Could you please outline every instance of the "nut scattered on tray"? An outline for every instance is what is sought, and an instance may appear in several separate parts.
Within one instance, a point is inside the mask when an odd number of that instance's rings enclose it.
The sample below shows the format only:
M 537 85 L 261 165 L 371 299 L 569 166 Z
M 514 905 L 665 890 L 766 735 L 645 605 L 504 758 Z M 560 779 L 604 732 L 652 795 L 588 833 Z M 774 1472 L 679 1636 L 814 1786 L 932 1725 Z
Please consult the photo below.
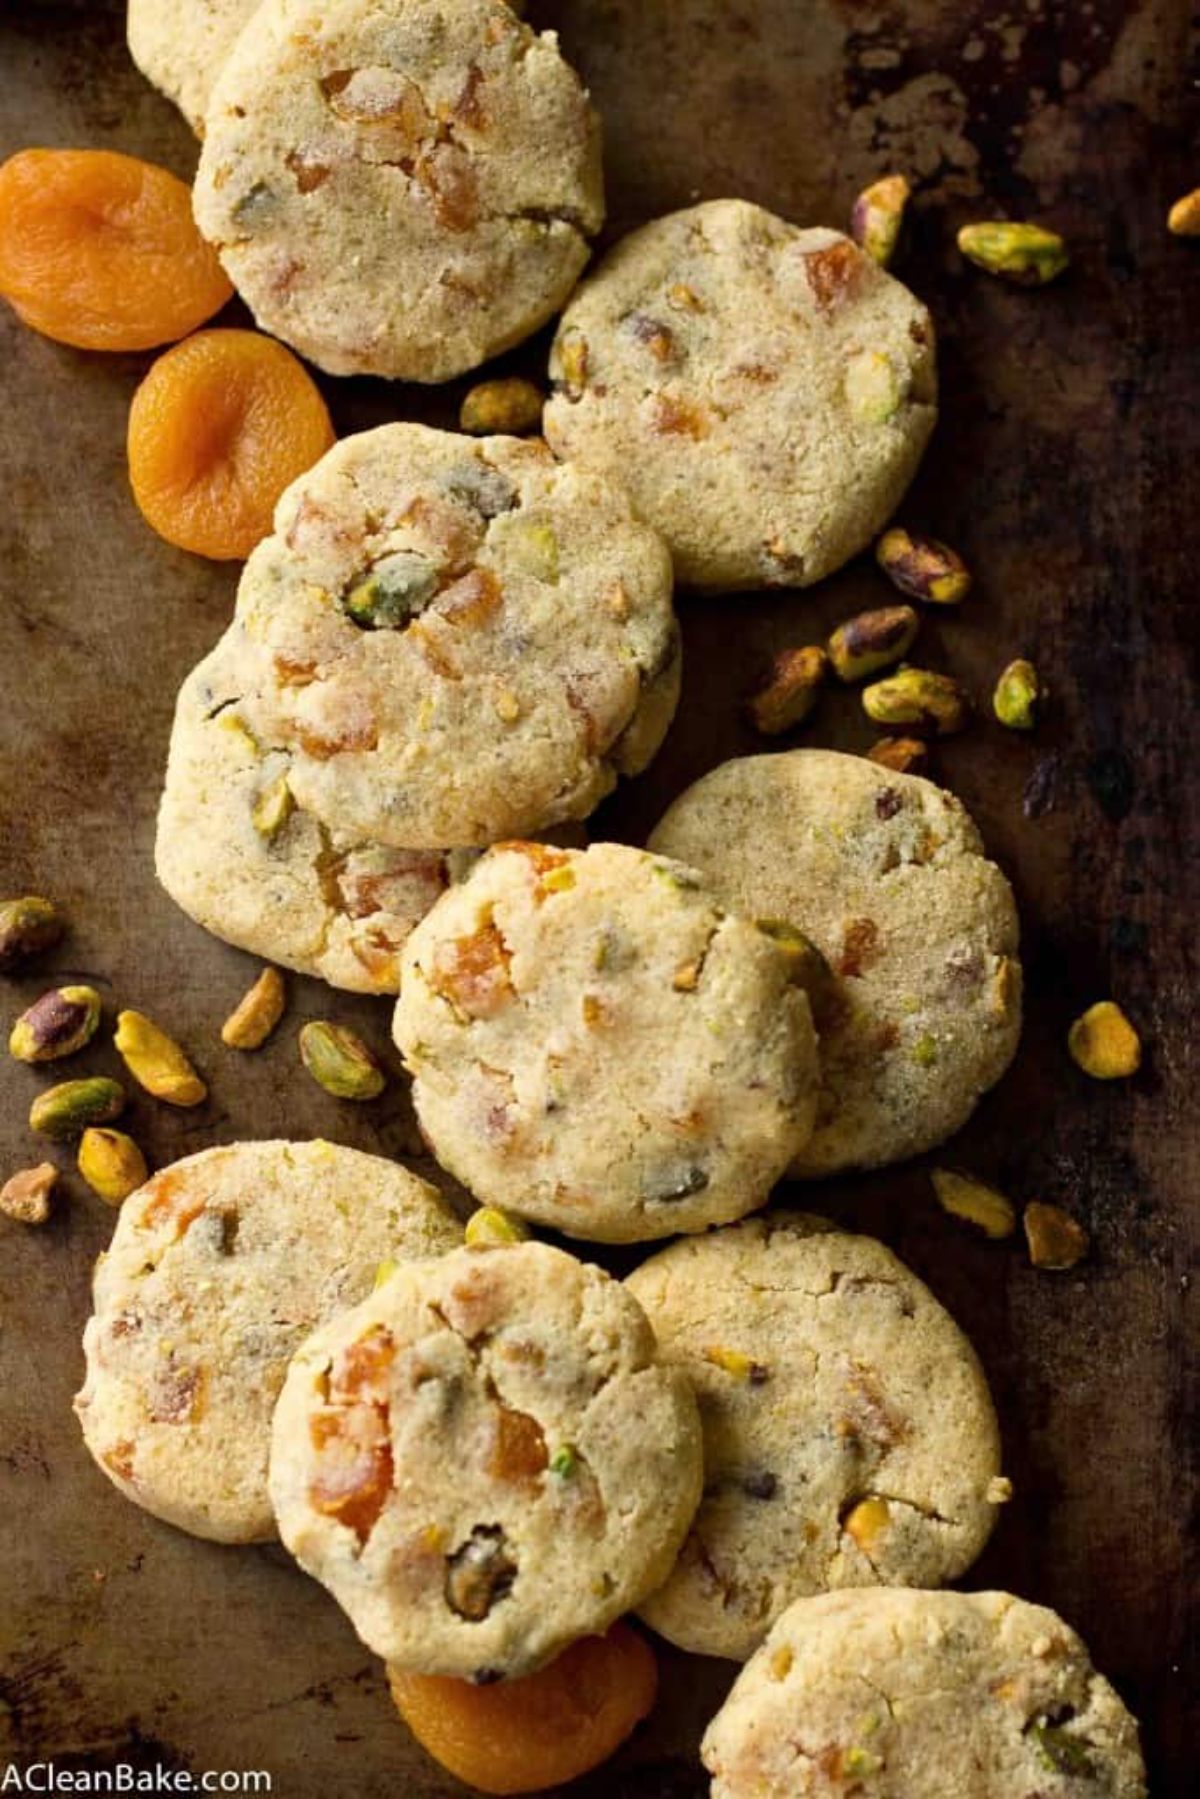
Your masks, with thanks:
M 0 903 L 0 972 L 7 973 L 16 971 L 56 945 L 66 933 L 66 919 L 60 908 L 51 901 L 37 896 L 27 896 Z
M 782 650 L 774 658 L 766 681 L 748 700 L 748 710 L 755 727 L 766 736 L 780 734 L 800 723 L 812 712 L 828 674 L 828 659 L 824 650 L 817 645 Z
M 51 1194 L 59 1178 L 59 1171 L 54 1164 L 47 1162 L 12 1175 L 0 1189 L 0 1212 L 17 1222 L 32 1225 L 41 1225 L 49 1219 Z
M 302 1063 L 314 1080 L 327 1092 L 338 1099 L 365 1101 L 378 1097 L 386 1085 L 386 1076 L 378 1061 L 361 1037 L 349 1027 L 335 1025 L 327 1021 L 309 1021 L 299 1033 L 299 1047 Z
M 1112 1080 L 1131 1077 L 1140 1068 L 1142 1052 L 1140 1038 L 1121 1008 L 1110 999 L 1093 1005 L 1071 1025 L 1068 1037 L 1069 1053 L 1082 1071 L 1097 1080 Z
M 281 972 L 273 966 L 265 968 L 224 1023 L 221 1033 L 222 1041 L 229 1047 L 251 1052 L 259 1048 L 268 1040 L 282 1016 L 286 1002 L 286 986 Z
M 1023 1222 L 1031 1263 L 1037 1268 L 1053 1271 L 1065 1271 L 1075 1266 L 1088 1252 L 1090 1241 L 1085 1228 L 1068 1214 L 1056 1206 L 1034 1201 L 1025 1208 Z
M 207 1096 L 207 1088 L 180 1046 L 145 1015 L 133 1010 L 124 1010 L 118 1016 L 114 1044 L 133 1077 L 151 1095 L 169 1104 L 188 1108 L 201 1104 Z
M 148 1171 L 144 1156 L 136 1143 L 125 1133 L 113 1129 L 93 1126 L 84 1131 L 78 1150 L 77 1163 L 80 1173 L 91 1189 L 108 1204 L 116 1206 L 147 1181 Z
M 950 1169 L 936 1168 L 931 1171 L 931 1179 L 938 1202 L 944 1211 L 980 1227 L 990 1239 L 1000 1240 L 1009 1237 L 1016 1228 L 1016 1212 L 1012 1204 L 1003 1194 L 970 1176 Z
M 101 1015 L 101 998 L 94 988 L 84 985 L 52 989 L 41 995 L 15 1022 L 9 1040 L 9 1051 L 14 1058 L 29 1063 L 40 1063 L 67 1057 L 86 1046 L 97 1030 Z

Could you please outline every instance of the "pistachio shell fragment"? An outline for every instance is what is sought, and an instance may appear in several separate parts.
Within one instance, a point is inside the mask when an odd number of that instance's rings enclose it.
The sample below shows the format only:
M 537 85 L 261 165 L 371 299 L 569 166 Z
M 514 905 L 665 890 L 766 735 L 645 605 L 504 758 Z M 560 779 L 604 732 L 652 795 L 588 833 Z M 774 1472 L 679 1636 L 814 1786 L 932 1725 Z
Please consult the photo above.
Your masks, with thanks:
M 850 234 L 854 242 L 883 267 L 889 265 L 897 245 L 912 187 L 903 175 L 892 174 L 881 178 L 864 189 L 855 200 L 851 213 Z
M 957 236 L 958 248 L 970 261 L 987 272 L 1018 285 L 1030 286 L 1045 285 L 1067 269 L 1069 258 L 1063 239 L 1057 234 L 1028 222 L 986 221 L 963 226 Z
M 1027 731 L 1034 729 L 1045 693 L 1034 665 L 1026 659 L 1016 659 L 1008 664 L 998 679 L 993 696 L 993 710 L 998 721 L 1010 729 Z
M 75 1053 L 91 1040 L 100 1022 L 102 1004 L 99 993 L 90 986 L 70 986 L 50 990 L 40 996 L 15 1022 L 9 1041 L 9 1051 L 14 1058 L 30 1064 L 60 1059 Z
M 827 642 L 829 661 L 840 680 L 848 684 L 861 680 L 878 671 L 902 660 L 911 647 L 919 628 L 919 616 L 913 607 L 905 604 L 866 611 L 854 615 L 835 630 Z
M 1178 199 L 1171 207 L 1168 216 L 1168 228 L 1172 234 L 1180 236 L 1200 236 L 1200 188 L 1196 188 Z
M 125 1010 L 118 1015 L 115 1046 L 135 1080 L 151 1095 L 167 1103 L 181 1107 L 192 1107 L 201 1104 L 207 1096 L 207 1088 L 180 1046 L 146 1016 L 134 1010 Z
M 459 417 L 460 428 L 469 434 L 484 436 L 496 434 L 521 435 L 534 431 L 540 425 L 544 398 L 542 391 L 531 381 L 517 377 L 483 381 L 471 387 L 462 401 Z
M 934 537 L 910 532 L 896 525 L 885 532 L 876 545 L 876 560 L 882 571 L 900 591 L 918 600 L 938 604 L 958 604 L 965 598 L 971 587 L 971 576 L 962 558 L 949 546 Z
M 41 1225 L 49 1219 L 51 1194 L 59 1178 L 59 1171 L 53 1163 L 45 1162 L 33 1168 L 20 1171 L 10 1177 L 0 1188 L 0 1212 L 17 1222 L 30 1225 Z
M 1098 1080 L 1128 1078 L 1137 1072 L 1141 1062 L 1141 1043 L 1138 1034 L 1120 1007 L 1110 999 L 1093 1005 L 1071 1025 L 1068 1036 L 1068 1051 L 1083 1072 Z
M 286 988 L 282 974 L 275 967 L 266 967 L 224 1023 L 221 1032 L 221 1039 L 227 1046 L 246 1051 L 256 1050 L 264 1043 L 278 1024 L 286 1003 Z
M 118 1117 L 125 1107 L 125 1091 L 118 1082 L 104 1077 L 90 1077 L 61 1083 L 43 1091 L 32 1104 L 29 1117 L 30 1128 L 39 1134 L 58 1140 L 66 1140 L 79 1135 L 89 1126 L 106 1123 Z
M 0 972 L 6 973 L 14 971 L 56 945 L 66 932 L 66 919 L 60 908 L 52 901 L 36 896 L 27 896 L 0 903 Z
M 365 1101 L 377 1097 L 386 1086 L 386 1077 L 382 1068 L 361 1037 L 349 1027 L 335 1025 L 327 1021 L 310 1021 L 299 1033 L 299 1049 L 303 1065 L 316 1082 L 334 1097 L 355 1101 Z
M 921 776 L 927 773 L 930 759 L 928 745 L 921 740 L 909 737 L 886 737 L 877 741 L 866 753 L 868 759 L 893 771 Z
M 95 1193 L 108 1204 L 116 1206 L 145 1183 L 148 1177 L 148 1169 L 140 1148 L 129 1136 L 116 1130 L 92 1127 L 84 1132 L 78 1149 L 77 1162 L 80 1173 Z
M 1011 1235 L 1016 1228 L 1016 1214 L 1013 1205 L 1004 1195 L 969 1176 L 949 1169 L 937 1168 L 931 1170 L 931 1179 L 938 1202 L 944 1211 L 978 1226 L 992 1240 L 1001 1240 Z
M 529 1237 L 529 1231 L 522 1221 L 514 1218 L 495 1207 L 481 1207 L 473 1213 L 466 1223 L 464 1235 L 467 1247 L 488 1248 L 507 1245 L 524 1241 Z
M 881 725 L 903 725 L 941 736 L 957 733 L 965 727 L 969 716 L 969 702 L 964 691 L 953 677 L 932 671 L 905 666 L 889 677 L 865 688 L 862 693 L 862 705 L 868 717 Z
M 1088 1252 L 1090 1241 L 1085 1228 L 1058 1207 L 1034 1201 L 1025 1208 L 1023 1223 L 1031 1262 L 1034 1267 L 1051 1271 L 1065 1271 L 1075 1266 Z
M 775 657 L 765 681 L 746 702 L 752 722 L 759 731 L 767 735 L 779 734 L 802 722 L 812 711 L 828 675 L 828 659 L 822 647 L 812 645 L 782 650 Z

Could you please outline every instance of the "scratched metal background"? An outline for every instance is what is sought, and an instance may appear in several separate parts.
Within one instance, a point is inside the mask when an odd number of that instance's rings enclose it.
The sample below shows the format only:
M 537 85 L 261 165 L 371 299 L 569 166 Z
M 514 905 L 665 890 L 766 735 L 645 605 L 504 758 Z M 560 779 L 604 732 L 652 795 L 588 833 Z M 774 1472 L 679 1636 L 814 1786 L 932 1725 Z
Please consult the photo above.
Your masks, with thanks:
M 842 223 L 863 180 L 898 166 L 918 183 L 915 229 L 901 271 L 934 308 L 941 334 L 944 419 L 905 515 L 960 545 L 980 577 L 964 611 L 926 621 L 920 651 L 985 697 L 998 667 L 1014 653 L 1032 654 L 1054 687 L 1054 714 L 1032 743 L 984 722 L 938 754 L 945 781 L 967 801 L 1020 892 L 1030 984 L 1029 1024 L 1017 1067 L 955 1146 L 954 1157 L 1020 1196 L 1064 1201 L 1091 1226 L 1095 1254 L 1069 1276 L 1032 1272 L 1018 1244 L 990 1246 L 938 1214 L 919 1166 L 838 1187 L 819 1203 L 893 1243 L 967 1326 L 993 1379 L 1018 1492 L 974 1578 L 1059 1607 L 1143 1720 L 1156 1795 L 1192 1792 L 1187 1711 L 1190 1443 L 1185 1317 L 1195 1244 L 1196 1070 L 1191 1033 L 1199 901 L 1194 718 L 1199 251 L 1165 236 L 1166 204 L 1198 179 L 1187 1 L 964 0 L 563 0 L 532 7 L 537 23 L 556 23 L 606 115 L 612 230 L 700 197 L 743 193 L 803 222 Z M 307 1131 L 400 1155 L 416 1150 L 402 1088 L 374 1109 L 338 1107 L 296 1070 L 294 1028 L 308 1015 L 347 1017 L 386 1045 L 387 1007 L 295 981 L 289 1022 L 260 1057 L 222 1052 L 215 1031 L 252 967 L 177 914 L 150 875 L 153 820 L 175 686 L 226 623 L 237 573 L 170 550 L 142 525 L 127 495 L 123 451 L 127 401 L 149 358 L 81 356 L 27 333 L 0 307 L 0 890 L 48 890 L 69 904 L 75 931 L 52 963 L 175 1027 L 211 1079 L 212 1102 L 196 1114 L 136 1103 L 132 1126 L 157 1164 L 212 1141 Z M 128 1506 L 90 1465 L 71 1415 L 90 1266 L 112 1220 L 71 1178 L 70 1196 L 47 1231 L 0 1231 L 0 1732 L 18 1758 L 270 1769 L 288 1799 L 444 1799 L 463 1790 L 425 1758 L 392 1715 L 379 1671 L 333 1604 L 276 1550 L 227 1550 L 188 1539 Z M 118 147 L 191 172 L 196 151 L 183 124 L 127 61 L 116 0 L 18 4 L 0 5 L 0 151 L 39 144 Z M 602 812 L 595 831 L 638 841 L 674 793 L 721 758 L 758 747 L 739 716 L 739 699 L 766 654 L 884 596 L 878 575 L 860 562 L 810 596 L 683 602 L 688 672 L 681 715 L 655 768 Z M 730 1678 L 730 1666 L 666 1653 L 655 1719 L 579 1794 L 679 1799 L 706 1791 L 695 1747 Z M 952 246 L 955 224 L 995 207 L 1053 222 L 1073 245 L 1073 271 L 1046 293 L 1015 292 L 963 268 Z M 1113 991 L 1143 1027 L 1150 1056 L 1138 1080 L 1112 1089 L 1086 1083 L 1064 1056 L 1063 1030 L 1081 1005 Z M 458 395 L 357 381 L 325 384 L 341 432 L 398 416 L 452 423 Z M 0 1167 L 32 1159 L 22 1119 L 38 1076 L 0 1064 Z M 810 731 L 813 742 L 862 749 L 871 735 L 850 696 L 830 696 Z M 44 983 L 31 977 L 1 995 L 5 1018 Z M 508 361 L 538 369 L 545 342 Z

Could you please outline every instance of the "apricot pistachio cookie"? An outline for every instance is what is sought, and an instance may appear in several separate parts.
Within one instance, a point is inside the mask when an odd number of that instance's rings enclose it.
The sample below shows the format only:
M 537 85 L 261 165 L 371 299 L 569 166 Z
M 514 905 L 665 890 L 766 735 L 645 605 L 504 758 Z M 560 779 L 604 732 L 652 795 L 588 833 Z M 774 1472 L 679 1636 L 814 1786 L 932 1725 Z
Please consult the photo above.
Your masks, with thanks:
M 1052 1611 L 999 1592 L 923 1592 L 898 1590 L 835 1593 L 799 1600 L 778 1620 L 766 1641 L 741 1673 L 702 1741 L 702 1759 L 712 1775 L 712 1799 L 819 1799 L 849 1793 L 875 1799 L 1145 1799 L 1147 1788 L 1136 1723 L 1112 1687 L 1093 1667 L 1083 1641 Z
M 504 1247 L 465 1248 L 432 1263 L 403 1265 L 360 1305 L 315 1332 L 293 1359 L 274 1418 L 270 1486 L 284 1544 L 342 1605 L 365 1643 L 395 1669 L 487 1680 L 530 1673 L 578 1637 L 601 1631 L 666 1577 L 701 1492 L 701 1446 L 695 1399 L 683 1374 L 658 1363 L 652 1331 L 636 1301 L 609 1275 L 547 1245 L 528 1242 Z
M 861 550 L 887 522 L 914 473 L 936 418 L 934 334 L 926 307 L 850 240 L 825 228 L 803 230 L 743 200 L 717 200 L 657 219 L 623 239 L 579 288 L 563 314 L 550 359 L 555 391 L 545 410 L 544 429 L 555 452 L 625 480 L 637 511 L 668 539 L 680 582 L 703 588 L 802 587 L 819 580 Z
M 411 424 L 393 424 L 343 440 L 284 493 L 273 530 L 246 563 L 236 616 L 250 648 L 241 716 L 260 745 L 289 752 L 288 789 L 295 804 L 341 836 L 402 849 L 480 845 L 586 816 L 624 774 L 638 773 L 655 753 L 673 714 L 679 690 L 679 638 L 671 606 L 671 562 L 659 536 L 634 518 L 624 492 L 586 471 L 555 462 L 544 445 L 500 437 L 473 440 Z
M 86 1380 L 75 1402 L 87 1445 L 101 1469 L 126 1496 L 156 1516 L 198 1536 L 229 1542 L 257 1541 L 275 1534 L 266 1480 L 270 1418 L 290 1356 L 310 1330 L 369 1293 L 380 1264 L 398 1257 L 437 1257 L 462 1241 L 455 1217 L 434 1189 L 390 1161 L 322 1142 L 263 1141 L 208 1149 L 164 1169 L 123 1203 L 109 1250 L 96 1263 L 92 1315 L 85 1330 Z
M 329 828 L 294 804 L 287 782 L 292 758 L 288 750 L 263 748 L 245 723 L 240 710 L 244 689 L 245 644 L 237 624 L 184 682 L 178 699 L 156 841 L 156 869 L 161 884 L 181 908 L 213 934 L 245 950 L 352 991 L 394 993 L 399 983 L 399 948 L 440 893 L 471 864 L 473 851 L 407 850 L 388 847 Z
M 195 192 L 195 217 L 259 324 L 332 374 L 374 374 L 432 383 L 458 375 L 527 337 L 559 309 L 577 280 L 604 216 L 599 127 L 584 88 L 559 53 L 554 32 L 533 33 L 499 0 L 264 0 L 232 48 L 210 96 Z
M 127 0 L 127 41 L 132 59 L 146 78 L 178 106 L 194 130 L 200 134 L 211 89 L 241 30 L 255 10 L 260 0 Z
M 813 940 L 827 964 L 814 1007 L 821 1048 L 821 1085 L 816 1129 L 793 1166 L 803 1177 L 890 1163 L 920 1153 L 952 1136 L 1008 1066 L 1016 1050 L 1021 1020 L 1021 969 L 1017 959 L 1018 923 L 1011 887 L 986 855 L 978 831 L 958 799 L 926 780 L 893 772 L 865 759 L 819 749 L 727 761 L 691 787 L 671 807 L 650 838 L 650 848 L 702 869 L 721 902 L 751 917 L 789 919 Z
M 597 844 L 582 853 L 517 842 L 495 848 L 435 904 L 404 946 L 395 1036 L 414 1079 L 414 1100 L 421 1126 L 439 1160 L 482 1201 L 593 1241 L 627 1242 L 696 1230 L 743 1215 L 761 1204 L 811 1130 L 817 1073 L 809 1000 L 791 981 L 791 967 L 772 937 L 720 908 L 698 875 L 679 863 L 618 844 Z
M 671 1578 L 643 1604 L 642 1615 L 660 1634 L 691 1652 L 744 1659 L 757 1647 L 772 1622 L 796 1597 L 842 1586 L 937 1586 L 960 1575 L 981 1551 L 1010 1487 L 1001 1479 L 998 1428 L 985 1377 L 967 1340 L 922 1283 L 881 1244 L 804 1215 L 774 1212 L 667 1247 L 637 1268 L 626 1283 L 648 1314 L 664 1360 L 691 1380 L 699 1399 L 705 1446 L 705 1494 Z

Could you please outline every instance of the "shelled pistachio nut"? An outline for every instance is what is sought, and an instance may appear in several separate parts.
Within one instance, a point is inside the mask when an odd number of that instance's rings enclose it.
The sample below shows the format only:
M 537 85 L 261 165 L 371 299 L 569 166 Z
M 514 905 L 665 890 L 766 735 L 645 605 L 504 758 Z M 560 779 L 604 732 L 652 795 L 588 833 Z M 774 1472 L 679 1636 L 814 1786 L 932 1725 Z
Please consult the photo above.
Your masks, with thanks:
M 1200 188 L 1196 188 L 1179 198 L 1171 207 L 1168 216 L 1168 228 L 1172 234 L 1182 236 L 1200 236 Z
M 918 632 L 920 621 L 916 609 L 907 605 L 897 605 L 861 612 L 844 621 L 830 636 L 827 647 L 830 664 L 841 681 L 850 685 L 898 662 L 907 654 Z
M 1025 659 L 1016 659 L 1008 664 L 997 681 L 993 696 L 993 710 L 998 721 L 1009 729 L 1028 731 L 1035 728 L 1045 696 L 1035 665 Z
M 1068 1035 L 1068 1048 L 1072 1058 L 1084 1073 L 1095 1079 L 1108 1080 L 1127 1078 L 1136 1073 L 1141 1063 L 1141 1041 L 1135 1029 L 1119 1006 L 1110 999 L 1095 1003 L 1071 1025 Z
M 31 1225 L 41 1225 L 49 1219 L 51 1194 L 59 1178 L 59 1171 L 53 1163 L 45 1162 L 35 1167 L 19 1171 L 11 1176 L 0 1188 L 0 1213 L 20 1223 Z
M 537 429 L 541 422 L 544 394 L 533 382 L 518 376 L 481 382 L 471 387 L 462 401 L 459 417 L 460 429 L 472 435 L 523 435 Z
M 930 763 L 929 747 L 924 741 L 910 737 L 889 737 L 878 740 L 866 753 L 868 759 L 895 772 L 906 773 L 921 776 L 926 774 Z
M 338 1098 L 364 1102 L 377 1097 L 386 1086 L 386 1077 L 382 1068 L 361 1037 L 349 1027 L 335 1025 L 327 1021 L 309 1021 L 299 1033 L 300 1056 L 305 1069 L 325 1091 Z
M 1066 269 L 1070 260 L 1063 239 L 1057 234 L 1031 223 L 1007 221 L 984 221 L 963 226 L 957 234 L 958 248 L 970 261 L 987 272 L 1018 285 L 1037 286 L 1050 282 Z
M 862 693 L 862 703 L 867 716 L 880 725 L 901 725 L 926 730 L 938 736 L 954 734 L 963 729 L 969 717 L 969 703 L 965 692 L 953 677 L 932 671 L 905 666 L 886 678 L 865 688 Z
M 1031 1262 L 1035 1267 L 1055 1271 L 1065 1271 L 1073 1267 L 1087 1254 L 1090 1244 L 1088 1233 L 1078 1221 L 1056 1206 L 1035 1202 L 1025 1208 L 1023 1223 Z
M 881 178 L 864 189 L 855 200 L 851 213 L 850 234 L 853 240 L 881 266 L 887 266 L 893 256 L 901 233 L 906 207 L 911 195 L 911 186 L 903 175 L 891 174 Z
M 118 1015 L 115 1046 L 135 1080 L 151 1095 L 167 1103 L 181 1107 L 192 1107 L 201 1104 L 207 1096 L 207 1088 L 180 1046 L 146 1016 L 134 1010 L 124 1010 Z
M 109 1128 L 91 1127 L 83 1132 L 77 1155 L 77 1164 L 81 1175 L 94 1192 L 108 1204 L 116 1206 L 145 1183 L 148 1177 L 147 1164 L 140 1148 L 127 1134 Z
M 493 1247 L 525 1241 L 530 1233 L 524 1223 L 495 1207 L 485 1206 L 475 1211 L 467 1221 L 464 1234 L 466 1245 L 473 1247 Z
M 268 1039 L 281 1018 L 286 1002 L 286 989 L 283 977 L 278 968 L 266 967 L 224 1023 L 221 1032 L 221 1039 L 227 1046 L 246 1051 L 256 1050 Z
M 1000 1240 L 1010 1236 L 1015 1229 L 1016 1215 L 1013 1205 L 1003 1194 L 970 1176 L 949 1169 L 934 1168 L 930 1176 L 938 1202 L 947 1213 L 976 1225 L 991 1239 Z
M 54 902 L 38 896 L 25 896 L 0 903 L 0 972 L 12 972 L 56 945 L 65 934 L 66 922 L 64 914 Z
M 40 1093 L 31 1106 L 28 1123 L 33 1131 L 57 1140 L 67 1140 L 80 1135 L 90 1126 L 108 1123 L 120 1115 L 126 1103 L 125 1092 L 119 1083 L 106 1077 L 88 1077 L 58 1084 Z
M 971 576 L 961 556 L 948 545 L 933 537 L 912 532 L 897 526 L 886 531 L 876 545 L 876 559 L 880 568 L 900 591 L 921 601 L 937 604 L 958 604 L 965 598 L 971 587 Z
M 767 735 L 779 734 L 802 722 L 812 711 L 828 675 L 828 659 L 822 647 L 812 645 L 782 650 L 774 658 L 766 680 L 750 697 L 747 703 L 752 722 L 759 731 Z
M 91 986 L 69 986 L 50 990 L 40 996 L 15 1022 L 9 1040 L 9 1052 L 15 1059 L 30 1063 L 46 1062 L 66 1057 L 83 1048 L 93 1037 L 100 1021 L 102 1004 L 99 994 Z

